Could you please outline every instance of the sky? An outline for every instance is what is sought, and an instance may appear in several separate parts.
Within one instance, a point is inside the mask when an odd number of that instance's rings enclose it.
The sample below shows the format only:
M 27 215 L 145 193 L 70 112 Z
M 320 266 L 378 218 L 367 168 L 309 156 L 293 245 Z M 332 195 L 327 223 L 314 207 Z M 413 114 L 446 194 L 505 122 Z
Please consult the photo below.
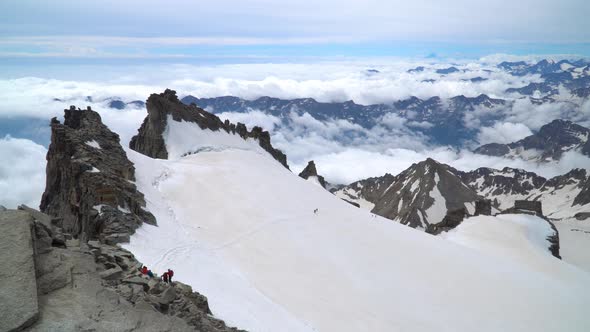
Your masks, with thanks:
M 52 1 L 30 0 L 6 0 L 0 2 L 0 58 L 12 65 L 75 63 L 92 63 L 127 64 L 139 61 L 204 63 L 290 61 L 297 59 L 324 57 L 410 56 L 415 57 L 478 57 L 492 53 L 529 54 L 563 54 L 590 55 L 590 22 L 587 18 L 590 2 L 582 0 L 555 1 L 551 0 L 493 0 L 487 1 L 453 0 L 442 1 L 436 0 L 395 1 L 387 0 L 285 0 L 281 1 L 267 0 L 174 0 L 164 1 L 146 0 Z

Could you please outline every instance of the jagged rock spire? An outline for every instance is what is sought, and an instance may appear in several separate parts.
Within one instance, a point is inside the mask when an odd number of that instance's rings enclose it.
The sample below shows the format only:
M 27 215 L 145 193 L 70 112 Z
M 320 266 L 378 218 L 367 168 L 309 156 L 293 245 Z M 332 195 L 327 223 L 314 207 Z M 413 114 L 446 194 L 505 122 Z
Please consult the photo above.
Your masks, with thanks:
M 300 177 L 305 179 L 309 179 L 309 177 L 316 177 L 321 185 L 322 185 L 322 187 L 326 188 L 326 183 L 324 178 L 318 174 L 316 167 L 316 166 L 313 160 L 311 160 L 299 175 Z

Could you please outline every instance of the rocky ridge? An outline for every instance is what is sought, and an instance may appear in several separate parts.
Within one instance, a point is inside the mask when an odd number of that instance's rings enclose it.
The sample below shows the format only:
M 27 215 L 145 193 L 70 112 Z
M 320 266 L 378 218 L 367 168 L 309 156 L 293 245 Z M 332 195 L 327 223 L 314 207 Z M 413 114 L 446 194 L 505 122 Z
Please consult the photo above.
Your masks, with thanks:
M 243 123 L 233 124 L 228 121 L 222 121 L 216 116 L 198 107 L 194 104 L 188 105 L 181 103 L 177 96 L 175 91 L 167 89 L 163 93 L 150 95 L 146 103 L 148 115 L 141 126 L 137 135 L 133 137 L 129 145 L 131 149 L 153 158 L 168 159 L 168 152 L 164 141 L 163 134 L 166 128 L 169 115 L 173 121 L 185 121 L 198 124 L 201 129 L 206 129 L 214 131 L 224 130 L 228 133 L 237 134 L 244 139 L 251 138 L 257 140 L 260 146 L 270 154 L 275 159 L 288 169 L 288 167 L 286 155 L 279 150 L 272 147 L 270 140 L 270 135 L 267 131 L 263 131 L 261 127 L 254 127 L 250 132 Z
M 145 203 L 143 195 L 137 189 L 134 183 L 135 177 L 133 164 L 128 160 L 120 144 L 119 136 L 108 129 L 102 122 L 99 114 L 89 108 L 85 110 L 77 109 L 73 106 L 65 111 L 63 124 L 54 118 L 51 122 L 52 137 L 47 156 L 46 179 L 46 187 L 42 197 L 40 208 L 45 213 L 57 219 L 56 224 L 67 233 L 84 241 L 97 239 L 110 244 L 129 241 L 129 236 L 144 222 L 156 224 L 154 216 L 144 209 Z

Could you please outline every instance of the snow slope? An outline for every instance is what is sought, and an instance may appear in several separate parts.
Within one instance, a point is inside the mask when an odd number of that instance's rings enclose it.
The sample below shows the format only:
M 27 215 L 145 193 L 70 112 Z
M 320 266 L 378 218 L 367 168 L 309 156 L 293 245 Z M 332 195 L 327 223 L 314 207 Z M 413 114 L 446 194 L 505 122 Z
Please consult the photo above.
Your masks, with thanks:
M 483 215 L 467 218 L 460 225 L 446 233 L 442 233 L 440 236 L 451 241 L 503 259 L 508 258 L 533 269 L 548 272 L 553 268 L 555 260 L 548 249 L 550 244 L 546 237 L 553 235 L 554 231 L 546 221 L 539 217 L 523 214 L 506 214 L 508 215 L 487 216 Z
M 554 223 L 559 232 L 560 238 L 560 253 L 563 260 L 579 267 L 589 272 L 590 274 L 590 250 L 587 249 L 590 248 L 590 223 L 586 220 L 579 221 L 574 218 L 570 218 L 564 220 L 554 221 Z
M 590 275 L 550 256 L 542 256 L 547 269 L 538 269 L 537 264 L 521 264 L 524 258 L 512 252 L 502 255 L 483 250 L 469 248 L 407 227 L 354 207 L 319 187 L 294 175 L 254 145 L 235 142 L 223 132 L 209 132 L 199 136 L 198 153 L 183 157 L 187 137 L 165 136 L 168 150 L 174 152 L 172 160 L 152 159 L 132 151 L 127 151 L 129 158 L 135 163 L 138 188 L 146 195 L 147 207 L 157 218 L 158 226 L 143 225 L 125 246 L 156 273 L 169 268 L 175 269 L 175 277 L 207 296 L 213 313 L 229 324 L 252 331 L 590 331 L 590 319 L 586 312 L 590 302 Z

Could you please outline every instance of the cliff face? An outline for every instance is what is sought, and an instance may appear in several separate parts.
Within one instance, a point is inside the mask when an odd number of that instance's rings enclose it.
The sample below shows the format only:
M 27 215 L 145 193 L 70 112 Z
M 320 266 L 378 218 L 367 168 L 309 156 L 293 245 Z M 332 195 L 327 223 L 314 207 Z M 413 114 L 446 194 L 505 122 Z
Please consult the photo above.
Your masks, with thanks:
M 99 114 L 90 109 L 80 110 L 73 107 L 64 111 L 64 125 L 54 118 L 51 122 L 52 137 L 47 155 L 46 184 L 40 207 L 42 211 L 58 219 L 57 224 L 68 234 L 85 240 L 98 239 L 106 243 L 129 242 L 129 236 L 144 222 L 155 224 L 155 218 L 142 208 L 145 204 L 144 198 L 133 183 L 135 178 L 133 165 L 128 159 L 120 144 L 119 136 L 108 129 L 102 122 Z
M 237 134 L 244 139 L 252 138 L 258 141 L 259 145 L 285 167 L 288 168 L 286 155 L 279 150 L 272 147 L 270 140 L 270 134 L 259 127 L 254 127 L 250 132 L 243 123 L 233 124 L 228 121 L 223 122 L 216 116 L 198 107 L 194 103 L 188 106 L 180 102 L 175 91 L 167 89 L 164 93 L 150 95 L 146 104 L 148 114 L 140 128 L 137 135 L 133 137 L 130 143 L 130 148 L 136 151 L 153 158 L 168 159 L 168 154 L 163 137 L 167 124 L 169 114 L 174 121 L 184 121 L 198 124 L 201 129 L 208 129 L 214 131 L 224 130 L 228 133 Z

